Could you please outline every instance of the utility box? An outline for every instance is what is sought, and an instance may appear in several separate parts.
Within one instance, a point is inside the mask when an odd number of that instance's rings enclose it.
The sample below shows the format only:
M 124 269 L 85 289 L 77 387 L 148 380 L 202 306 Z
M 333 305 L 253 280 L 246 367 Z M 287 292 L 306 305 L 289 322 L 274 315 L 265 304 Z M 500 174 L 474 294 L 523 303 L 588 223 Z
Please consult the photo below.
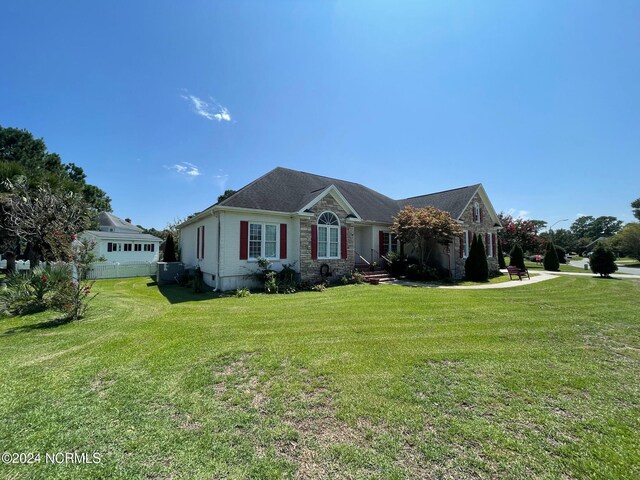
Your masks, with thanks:
M 180 277 L 184 274 L 184 264 L 180 262 L 157 262 L 157 271 L 156 280 L 159 285 L 175 284 Z

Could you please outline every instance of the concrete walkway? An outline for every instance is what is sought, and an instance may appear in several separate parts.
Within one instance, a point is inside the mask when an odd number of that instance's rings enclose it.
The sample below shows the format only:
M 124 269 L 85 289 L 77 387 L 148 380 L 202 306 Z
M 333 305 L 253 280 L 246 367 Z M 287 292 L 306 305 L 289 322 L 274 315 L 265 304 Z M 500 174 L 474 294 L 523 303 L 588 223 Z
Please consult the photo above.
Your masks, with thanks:
M 537 273 L 531 274 L 531 279 L 515 280 L 492 284 L 467 286 L 462 286 L 433 284 L 403 280 L 396 280 L 387 284 L 415 287 L 449 289 L 499 289 L 519 287 L 557 278 L 557 277 L 547 272 L 543 273 Z
M 396 280 L 387 284 L 415 287 L 451 289 L 492 289 L 511 288 L 524 286 L 549 280 L 565 275 L 599 278 L 599 276 L 592 273 L 564 272 L 536 271 L 530 271 L 531 279 L 513 280 L 492 284 L 468 286 L 452 286 L 437 284 L 433 284 L 403 280 Z M 611 277 L 617 279 L 640 279 L 640 275 L 634 275 L 624 274 L 622 275 L 612 274 Z M 504 274 L 508 274 L 506 269 L 500 271 Z

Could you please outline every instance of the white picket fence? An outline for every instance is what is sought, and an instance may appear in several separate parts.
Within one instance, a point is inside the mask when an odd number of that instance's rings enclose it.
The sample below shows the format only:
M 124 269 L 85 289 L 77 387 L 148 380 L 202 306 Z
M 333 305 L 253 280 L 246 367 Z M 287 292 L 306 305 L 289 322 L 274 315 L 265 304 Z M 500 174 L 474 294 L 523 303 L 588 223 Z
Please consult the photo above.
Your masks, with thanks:
M 28 260 L 26 261 L 16 261 L 16 269 L 17 271 L 24 270 L 29 270 L 30 268 L 30 261 Z M 2 270 L 6 269 L 7 260 L 2 259 L 4 260 L 0 260 L 0 270 Z
M 105 262 L 103 263 L 94 263 L 91 268 L 88 274 L 88 279 L 97 279 L 120 278 L 134 277 L 153 276 L 157 274 L 157 262 L 141 262 L 109 263 Z M 30 270 L 30 262 L 28 261 L 16 261 L 16 271 Z M 6 269 L 6 265 L 7 261 L 4 259 L 0 261 L 0 270 Z
M 94 263 L 88 273 L 88 279 L 95 279 L 121 278 L 132 277 L 139 277 L 156 275 L 157 271 L 157 262 L 138 262 L 116 263 L 104 263 Z

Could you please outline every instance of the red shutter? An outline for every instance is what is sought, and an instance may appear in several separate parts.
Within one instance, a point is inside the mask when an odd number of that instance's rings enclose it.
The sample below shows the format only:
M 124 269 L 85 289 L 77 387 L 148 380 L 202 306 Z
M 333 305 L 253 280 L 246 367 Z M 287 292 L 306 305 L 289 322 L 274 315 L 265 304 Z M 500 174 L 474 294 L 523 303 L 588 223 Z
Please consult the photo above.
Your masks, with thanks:
M 343 259 L 347 259 L 348 251 L 347 233 L 347 229 L 346 226 L 342 226 L 341 229 L 341 258 Z
M 459 238 L 459 254 L 460 258 L 463 258 L 464 256 L 464 231 L 463 233 Z
M 197 230 L 197 237 L 196 254 L 196 258 L 199 258 L 200 250 L 200 227 L 198 227 Z
M 378 251 L 380 255 L 383 255 L 387 252 L 384 252 L 384 233 L 383 231 L 379 231 L 379 246 Z
M 317 225 L 313 224 L 312 226 L 311 224 L 311 258 L 315 260 L 316 258 L 317 260 L 317 235 L 318 237 L 317 229 Z
M 205 255 L 205 227 L 204 225 L 200 228 L 202 228 L 201 250 L 201 259 L 204 259 Z
M 248 221 L 240 221 L 240 252 L 239 256 L 240 260 L 248 260 Z
M 280 259 L 286 259 L 287 257 L 287 224 L 280 224 Z

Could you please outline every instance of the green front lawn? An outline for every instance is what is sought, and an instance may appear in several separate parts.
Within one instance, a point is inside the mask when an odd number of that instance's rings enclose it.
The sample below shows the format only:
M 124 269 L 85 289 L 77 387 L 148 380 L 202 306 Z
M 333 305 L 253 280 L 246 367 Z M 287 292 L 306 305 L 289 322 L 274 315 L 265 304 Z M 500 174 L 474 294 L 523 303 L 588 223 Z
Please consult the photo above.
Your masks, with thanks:
M 639 478 L 640 470 L 640 282 L 567 276 L 514 289 L 461 290 L 355 285 L 293 295 L 214 298 L 214 294 L 197 295 L 176 286 L 160 289 L 146 278 L 97 282 L 98 295 L 89 319 L 63 325 L 50 313 L 0 320 L 1 377 L 0 381 L 0 452 L 40 452 L 40 465 L 0 465 L 0 477 L 21 479 L 92 478 L 464 478 Z M 44 452 L 100 452 L 101 463 L 88 465 L 46 465 Z
M 570 265 L 560 264 L 560 271 L 563 272 L 588 273 L 592 273 L 590 269 L 585 270 L 583 267 L 577 267 Z M 544 271 L 544 265 L 535 262 L 525 261 L 525 265 L 528 270 L 537 271 Z

